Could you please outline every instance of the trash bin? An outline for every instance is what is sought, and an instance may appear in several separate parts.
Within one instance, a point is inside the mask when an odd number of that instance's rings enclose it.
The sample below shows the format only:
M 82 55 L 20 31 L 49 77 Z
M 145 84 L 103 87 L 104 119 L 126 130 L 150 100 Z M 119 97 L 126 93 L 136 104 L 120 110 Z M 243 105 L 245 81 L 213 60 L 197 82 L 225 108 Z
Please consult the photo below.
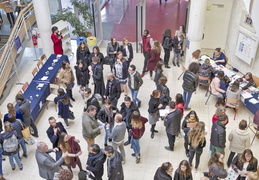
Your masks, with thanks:
M 96 46 L 97 45 L 97 41 L 96 37 L 92 36 L 88 37 L 87 38 L 87 45 L 90 46 Z
M 82 37 L 77 37 L 76 42 L 77 40 L 77 45 L 79 45 L 81 41 L 82 43 L 82 40 L 85 44 L 86 42 L 86 37 L 80 36 Z

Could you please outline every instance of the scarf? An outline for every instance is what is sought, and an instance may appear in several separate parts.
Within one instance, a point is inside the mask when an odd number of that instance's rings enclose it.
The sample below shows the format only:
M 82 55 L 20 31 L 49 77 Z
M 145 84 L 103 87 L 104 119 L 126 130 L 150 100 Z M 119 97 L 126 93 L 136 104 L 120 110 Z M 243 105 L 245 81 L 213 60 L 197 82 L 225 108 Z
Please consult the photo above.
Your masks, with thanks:
M 105 112 L 106 114 L 108 119 L 108 123 L 114 122 L 113 121 L 113 115 L 112 108 L 108 109 L 105 107 L 104 110 L 105 108 Z

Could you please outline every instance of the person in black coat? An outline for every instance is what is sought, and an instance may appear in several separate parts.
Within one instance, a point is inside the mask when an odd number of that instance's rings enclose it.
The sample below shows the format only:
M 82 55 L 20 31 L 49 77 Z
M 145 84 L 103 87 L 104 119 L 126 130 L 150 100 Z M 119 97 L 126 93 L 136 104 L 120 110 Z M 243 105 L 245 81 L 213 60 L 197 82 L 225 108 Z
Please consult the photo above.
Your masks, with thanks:
M 115 37 L 112 37 L 111 40 L 112 41 L 108 43 L 107 50 L 107 54 L 108 58 L 113 59 L 117 58 L 116 57 L 116 55 L 120 50 L 120 46 L 118 42 L 117 42 Z M 114 61 L 113 64 L 110 64 L 111 73 L 113 71 Z
M 112 103 L 113 106 L 117 107 L 117 103 L 119 98 L 120 98 L 121 93 L 121 89 L 119 80 L 116 79 L 113 73 L 108 73 L 107 76 L 107 82 L 105 91 L 104 96 L 104 98 L 110 99 Z
M 187 160 L 182 160 L 184 161 L 181 161 L 178 168 L 175 172 L 174 176 L 174 180 L 193 180 L 192 174 L 191 172 L 191 168 Z
M 170 95 L 170 91 L 168 87 L 166 85 L 167 81 L 167 77 L 163 76 L 159 78 L 159 83 L 157 85 L 157 90 L 160 90 L 161 93 L 160 98 L 160 102 L 163 106 L 162 105 L 161 109 L 165 109 L 165 108 L 169 103 L 169 102 L 171 99 Z
M 52 116 L 48 118 L 50 126 L 49 128 L 48 128 L 46 132 L 48 137 L 50 140 L 53 146 L 53 150 L 54 148 L 58 148 L 59 135 L 63 132 L 65 132 L 67 135 L 67 132 L 62 123 L 60 122 L 56 122 L 56 119 Z M 55 152 L 56 154 L 56 161 L 58 161 L 62 156 L 62 152 L 59 148 L 59 151 Z
M 158 168 L 155 174 L 154 179 L 155 180 L 172 180 L 172 176 L 171 176 L 174 169 L 171 163 L 170 162 L 166 162 L 164 163 L 163 163 L 161 167 Z
M 182 46 L 184 39 L 184 38 L 181 31 L 178 31 L 176 36 L 175 36 L 173 41 L 174 51 L 173 61 L 173 65 L 176 66 L 176 63 L 178 67 L 180 67 L 179 63 L 181 58 Z M 176 58 L 176 62 L 175 64 L 175 60 Z
M 98 57 L 93 57 L 93 61 L 94 67 L 93 72 L 90 72 L 90 76 L 91 74 L 94 81 L 94 94 L 100 94 L 102 96 L 104 95 L 105 89 L 104 81 L 103 76 L 103 69 L 101 64 L 100 63 L 100 58 Z
M 74 67 L 76 72 L 76 75 L 77 83 L 80 87 L 81 89 L 87 87 L 88 87 L 90 77 L 88 67 L 82 60 L 79 60 L 78 62 L 78 66 L 76 66 Z
M 77 49 L 76 56 L 77 64 L 79 64 L 79 60 L 82 60 L 83 62 L 84 63 L 88 65 L 88 66 L 90 65 L 89 58 L 90 53 L 89 49 L 85 43 L 86 42 L 81 41 Z
M 92 171 L 95 176 L 95 180 L 102 180 L 102 178 L 104 171 L 104 163 L 106 160 L 106 156 L 97 144 L 92 144 L 90 148 L 90 149 L 87 162 L 86 165 L 86 170 Z
M 129 144 L 130 144 L 131 137 L 131 133 L 130 135 L 129 131 L 131 128 L 131 116 L 133 112 L 134 111 L 138 111 L 139 113 L 139 109 L 138 108 L 133 102 L 129 96 L 125 96 L 124 98 L 124 102 L 121 104 L 121 108 L 120 112 L 121 116 L 122 114 L 123 120 L 126 124 L 128 133 L 128 142 L 127 140 L 124 144 L 125 146 Z
M 129 68 L 131 62 L 133 58 L 133 50 L 131 42 L 130 44 L 127 38 L 123 38 L 123 41 L 121 47 L 120 45 L 120 50 L 122 53 L 124 58 L 126 59 L 128 63 L 127 64 Z
M 91 97 L 92 92 L 91 94 L 91 89 L 89 88 L 85 88 L 84 93 L 84 99 L 85 105 L 83 111 L 85 112 L 90 105 L 92 105 L 96 107 L 97 109 L 97 114 L 100 110 L 102 105 L 102 100 L 103 102 L 102 96 L 99 94 L 93 94 Z
M 164 56 L 165 68 L 170 68 L 170 66 L 168 64 L 170 56 L 170 51 L 172 51 L 173 43 L 174 43 L 172 38 L 171 35 L 171 29 L 165 29 L 163 35 L 162 44 L 164 51 Z
M 94 66 L 93 61 L 93 57 L 99 57 L 100 61 L 100 64 L 103 65 L 104 61 L 104 57 L 102 53 L 101 54 L 100 50 L 98 46 L 94 46 L 93 48 L 93 52 L 89 55 L 89 65 L 93 66 L 92 67 L 92 71 Z

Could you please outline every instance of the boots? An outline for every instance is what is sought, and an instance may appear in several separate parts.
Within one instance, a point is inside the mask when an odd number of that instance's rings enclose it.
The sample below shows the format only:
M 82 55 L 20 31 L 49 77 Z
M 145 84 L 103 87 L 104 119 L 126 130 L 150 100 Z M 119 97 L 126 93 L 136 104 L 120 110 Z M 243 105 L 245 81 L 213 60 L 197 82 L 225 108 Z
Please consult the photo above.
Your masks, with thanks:
M 156 124 L 153 124 L 151 127 L 150 132 L 151 130 L 151 136 L 152 140 L 154 137 L 154 133 L 158 133 L 157 129 L 156 131 L 155 128 Z

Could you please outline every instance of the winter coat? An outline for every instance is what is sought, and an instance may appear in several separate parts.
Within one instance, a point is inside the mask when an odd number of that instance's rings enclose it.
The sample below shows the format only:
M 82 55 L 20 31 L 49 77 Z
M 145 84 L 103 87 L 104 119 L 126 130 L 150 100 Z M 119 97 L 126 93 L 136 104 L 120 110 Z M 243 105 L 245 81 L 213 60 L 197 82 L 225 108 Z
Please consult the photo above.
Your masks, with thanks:
M 58 147 L 59 135 L 60 134 L 54 135 L 54 129 L 51 125 L 47 130 L 46 132 L 48 137 L 50 140 L 53 146 L 53 148 Z M 61 134 L 63 132 L 67 134 L 67 132 L 62 123 L 61 122 L 57 122 L 56 125 L 56 126 Z
M 215 77 L 212 81 L 210 85 L 210 89 L 211 93 L 215 95 L 219 95 L 221 93 L 225 93 L 225 91 L 224 90 L 220 88 L 220 79 L 217 77 Z
M 122 163 L 123 159 L 121 154 L 116 150 L 114 150 L 114 153 L 112 158 L 110 160 L 108 157 L 107 162 L 107 164 L 110 164 L 110 166 L 107 165 L 107 170 L 108 180 L 124 180 L 124 177 Z M 108 162 L 109 160 L 110 162 L 110 163 Z
M 75 68 L 76 74 L 77 84 L 81 86 L 85 86 L 89 84 L 90 75 L 89 74 L 88 66 L 85 63 L 82 69 L 78 68 L 80 67 L 78 66 L 73 67 Z
M 81 49 L 80 46 L 77 50 L 76 55 L 76 60 L 78 65 L 78 61 L 81 60 L 88 66 L 91 65 L 89 61 L 89 58 L 90 52 L 88 47 L 85 47 L 85 49 Z
M 63 36 L 61 35 L 56 35 L 53 33 L 52 32 L 51 38 L 53 42 L 54 54 L 63 54 L 62 43 Z M 61 36 L 61 39 L 57 38 L 60 36 Z
M 128 57 L 126 58 L 129 62 L 130 61 L 133 59 L 133 49 L 132 44 L 128 43 L 128 47 L 129 55 L 127 54 L 126 47 L 122 45 L 120 46 L 120 50 L 122 53 L 124 57 Z
M 104 61 L 104 57 L 102 53 L 101 52 L 96 55 L 93 53 L 92 52 L 89 56 L 89 61 L 90 65 L 94 66 L 92 62 L 92 58 L 96 56 L 98 56 L 100 59 L 100 64 L 103 65 Z
M 172 51 L 173 46 L 174 42 L 172 38 L 170 37 L 163 37 L 162 45 L 164 49 L 164 50 L 168 50 Z
M 198 74 L 198 75 L 202 77 L 206 77 L 210 78 L 212 75 L 214 71 L 213 67 L 210 65 L 204 63 L 204 65 L 203 63 L 200 67 L 200 70 Z M 208 80 L 200 80 L 199 78 L 199 83 L 202 84 L 207 84 L 209 83 Z
M 179 173 L 179 169 L 177 169 L 174 174 L 174 180 L 193 180 L 192 174 L 189 175 L 185 177 L 184 175 Z
M 158 53 L 156 50 L 152 49 L 150 54 L 150 58 L 148 60 L 147 64 L 146 71 L 153 71 L 157 65 L 158 62 L 163 60 L 160 58 L 160 54 L 162 53 Z
M 124 102 L 121 104 L 121 108 L 120 112 L 121 116 L 122 114 L 123 120 L 126 124 L 127 127 L 131 127 L 131 115 L 133 112 L 134 111 L 138 111 L 139 113 L 139 110 L 137 106 L 132 102 L 134 101 L 131 101 L 131 104 L 129 108 L 129 113 L 127 113 L 127 108 Z
M 127 79 L 128 75 L 128 68 L 127 61 L 125 61 L 121 63 L 120 63 L 116 61 L 114 65 L 114 74 L 116 78 L 120 80 L 124 80 Z
M 25 100 L 21 102 L 20 101 L 18 111 L 22 114 L 23 120 L 23 121 L 27 127 L 28 126 L 31 124 L 32 117 L 30 113 L 31 112 L 30 109 L 30 103 L 28 99 L 23 99 Z
M 82 129 L 83 127 L 82 131 L 83 135 L 84 138 L 93 139 L 101 133 L 100 130 L 99 125 L 97 121 L 94 117 L 92 117 L 86 112 L 85 112 L 82 117 Z
M 97 109 L 97 114 L 101 108 L 100 105 L 100 104 L 98 100 L 95 95 L 95 93 L 91 98 L 86 101 L 86 107 L 84 109 L 84 113 L 90 105 L 92 105 L 96 107 Z
M 184 90 L 184 91 L 192 93 L 195 91 L 196 91 L 196 89 L 198 85 L 198 75 L 188 70 L 184 73 L 183 78 L 183 82 L 182 86 Z
M 182 113 L 180 109 L 175 109 L 169 113 L 166 117 L 164 123 L 165 128 L 166 126 L 166 133 L 173 135 L 178 135 L 180 131 L 180 127 L 181 123 Z
M 107 114 L 105 110 L 107 108 L 105 106 L 101 108 L 97 115 L 97 120 L 98 118 L 101 122 L 105 123 L 109 123 L 110 124 L 114 122 L 110 122 Z M 112 106 L 111 107 L 112 111 L 114 111 L 115 109 L 116 113 L 113 113 L 113 119 L 118 111 L 118 109 L 116 107 Z
M 225 125 L 218 121 L 217 121 L 213 124 L 211 134 L 211 142 L 213 146 L 223 148 L 223 149 L 225 148 L 226 140 L 226 130 Z
M 59 74 L 59 80 L 62 84 L 65 89 L 67 89 L 67 84 L 71 84 L 69 83 L 74 82 L 75 79 L 72 68 L 66 69 L 61 68 Z
M 133 139 L 140 139 L 144 133 L 145 131 L 145 125 L 148 120 L 148 119 L 141 116 L 140 119 L 140 120 L 142 124 L 142 128 L 136 128 L 132 127 L 131 131 L 130 129 L 130 134 L 132 135 Z
M 184 41 L 184 37 L 182 36 L 181 35 L 180 40 L 178 40 L 178 36 L 175 36 L 173 41 L 174 51 L 177 55 L 178 54 L 181 53 L 183 41 Z
M 138 89 L 142 86 L 143 82 L 142 78 L 139 73 L 140 72 L 135 71 L 135 73 L 133 75 L 129 74 L 128 79 L 128 84 L 129 88 L 135 90 L 140 90 Z M 133 86 L 134 88 L 131 87 L 132 83 L 131 80 L 133 77 L 134 84 Z
M 166 173 L 166 174 L 161 172 L 161 167 L 159 167 L 156 172 L 154 178 L 154 180 L 172 180 L 172 176 Z
M 160 103 L 159 100 L 159 98 L 154 98 L 156 97 L 152 96 L 151 97 L 148 104 L 149 105 L 148 108 L 148 112 L 150 113 L 154 113 L 159 111 L 159 108 L 158 107 Z
M 3 144 L 4 140 L 9 138 L 14 134 L 17 138 L 18 140 L 17 133 L 14 129 L 13 131 L 9 132 L 5 132 L 0 134 L 0 142 L 2 149 L 3 147 Z M 17 151 L 12 152 L 8 152 L 4 151 L 4 150 L 3 148 L 3 153 L 2 154 L 6 156 L 11 156 L 16 154 L 17 152 L 18 154 L 19 149 L 19 145 L 16 150 Z
M 212 163 L 209 167 L 209 172 L 211 176 L 212 174 L 213 178 L 210 180 L 219 180 L 216 178 L 226 178 L 228 174 L 227 175 L 227 171 L 223 168 L 225 167 L 218 166 L 216 163 Z
M 104 81 L 103 76 L 103 69 L 101 64 L 97 64 L 94 66 L 93 75 L 92 75 L 94 82 L 94 94 L 100 94 L 102 96 L 104 95 L 105 89 Z
M 106 160 L 106 156 L 103 152 L 102 150 L 97 154 L 93 154 L 91 153 L 88 155 L 87 166 L 86 170 L 92 171 L 95 176 L 96 180 L 98 180 L 102 179 L 102 178 L 104 171 L 104 163 Z
M 246 130 L 248 129 L 242 130 L 241 131 L 238 127 L 237 129 L 233 129 L 230 133 L 228 137 L 228 139 L 230 142 L 229 146 L 229 150 L 232 152 L 239 153 L 243 153 L 244 150 L 250 148 L 250 136 L 248 131 Z
M 108 42 L 107 51 L 107 56 L 111 58 L 115 58 L 116 56 L 116 54 L 114 54 L 114 51 L 118 51 L 116 52 L 120 51 L 120 47 L 118 42 L 115 43 L 115 45 L 112 45 L 111 41 L 109 44 Z
M 175 104 L 175 109 L 180 109 L 182 111 L 182 115 L 184 115 L 184 103 L 177 103 L 179 104 Z
M 188 132 L 192 129 L 188 127 L 187 128 L 187 123 L 191 123 L 187 120 L 189 119 L 184 119 L 182 123 L 182 128 L 186 136 L 188 135 Z M 199 122 L 197 121 L 195 122 L 193 123 L 195 123 Z
M 120 97 L 121 93 L 121 89 L 119 80 L 115 79 L 111 80 L 113 81 L 108 80 L 106 86 L 105 92 L 104 95 L 110 99 L 112 102 L 116 97 L 117 101 Z M 110 92 L 109 89 L 109 85 L 110 81 L 111 83 Z

